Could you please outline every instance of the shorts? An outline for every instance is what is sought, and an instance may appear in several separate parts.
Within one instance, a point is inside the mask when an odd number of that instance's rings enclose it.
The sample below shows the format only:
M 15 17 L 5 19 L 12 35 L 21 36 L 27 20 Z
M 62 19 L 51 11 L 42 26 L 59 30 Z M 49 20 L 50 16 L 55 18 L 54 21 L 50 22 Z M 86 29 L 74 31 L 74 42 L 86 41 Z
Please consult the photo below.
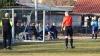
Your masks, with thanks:
M 65 36 L 73 36 L 73 31 L 72 26 L 66 26 L 65 31 Z
M 98 27 L 96 27 L 92 29 L 92 34 L 99 32 L 98 31 Z

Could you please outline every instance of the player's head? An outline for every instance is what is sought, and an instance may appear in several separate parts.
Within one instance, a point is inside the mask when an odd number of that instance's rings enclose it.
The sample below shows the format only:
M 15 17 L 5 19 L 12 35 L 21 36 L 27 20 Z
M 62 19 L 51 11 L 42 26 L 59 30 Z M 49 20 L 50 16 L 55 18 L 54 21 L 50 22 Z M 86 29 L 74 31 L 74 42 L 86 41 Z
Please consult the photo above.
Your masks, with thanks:
M 9 13 L 5 13 L 5 17 L 8 17 L 9 15 Z
M 52 25 L 55 26 L 55 25 L 54 21 Z
M 70 14 L 67 12 L 65 12 L 65 16 L 68 16 Z
M 96 16 L 95 16 L 91 18 L 93 19 L 91 20 L 96 20 Z

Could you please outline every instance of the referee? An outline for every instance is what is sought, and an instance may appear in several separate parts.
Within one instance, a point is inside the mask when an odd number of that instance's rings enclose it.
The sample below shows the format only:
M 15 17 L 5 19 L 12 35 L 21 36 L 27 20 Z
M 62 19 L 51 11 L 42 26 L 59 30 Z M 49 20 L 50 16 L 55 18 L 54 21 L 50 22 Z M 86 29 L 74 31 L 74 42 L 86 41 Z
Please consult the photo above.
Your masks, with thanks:
M 73 46 L 73 35 L 72 22 L 72 16 L 70 16 L 68 12 L 65 12 L 65 15 L 63 19 L 62 26 L 62 27 L 65 32 L 65 45 L 67 49 L 68 47 L 68 41 L 69 39 L 70 43 L 71 48 L 75 48 L 75 46 Z

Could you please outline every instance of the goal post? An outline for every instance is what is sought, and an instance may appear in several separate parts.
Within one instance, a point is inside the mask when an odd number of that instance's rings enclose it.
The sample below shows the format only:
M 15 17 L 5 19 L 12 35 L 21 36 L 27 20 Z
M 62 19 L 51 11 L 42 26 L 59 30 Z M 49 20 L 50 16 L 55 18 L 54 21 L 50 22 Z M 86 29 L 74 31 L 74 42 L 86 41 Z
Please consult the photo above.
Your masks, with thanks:
M 9 17 L 12 23 L 12 37 L 13 41 L 12 39 L 13 43 L 18 42 L 44 42 L 45 40 L 45 10 L 37 10 L 37 19 L 38 19 L 36 24 L 35 22 L 35 13 L 34 9 L 31 8 L 30 10 L 30 8 L 26 9 L 20 8 L 22 9 L 18 8 L 20 9 L 16 8 L 18 9 L 14 8 L 12 9 L 0 9 L 1 12 L 2 10 L 2 13 L 1 15 L 0 13 L 0 17 L 3 18 L 3 16 L 2 14 L 8 13 L 9 13 Z M 31 13 L 31 17 L 30 15 Z

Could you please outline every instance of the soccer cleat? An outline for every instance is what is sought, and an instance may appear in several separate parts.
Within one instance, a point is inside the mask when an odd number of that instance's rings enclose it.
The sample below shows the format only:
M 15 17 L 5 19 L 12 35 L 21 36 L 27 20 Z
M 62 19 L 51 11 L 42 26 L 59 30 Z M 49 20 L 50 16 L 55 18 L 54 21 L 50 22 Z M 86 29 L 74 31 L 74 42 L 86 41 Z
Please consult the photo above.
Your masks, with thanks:
M 10 47 L 5 48 L 11 50 L 13 49 Z
M 71 46 L 72 49 L 76 47 L 75 46 Z

